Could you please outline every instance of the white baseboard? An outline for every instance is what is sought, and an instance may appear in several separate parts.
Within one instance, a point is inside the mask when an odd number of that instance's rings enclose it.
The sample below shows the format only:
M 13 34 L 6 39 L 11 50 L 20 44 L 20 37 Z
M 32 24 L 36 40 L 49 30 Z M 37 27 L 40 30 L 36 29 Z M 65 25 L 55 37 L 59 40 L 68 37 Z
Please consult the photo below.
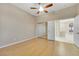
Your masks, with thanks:
M 56 41 L 68 43 L 74 44 L 74 42 L 70 42 L 61 40 L 56 40 Z
M 79 43 L 78 45 L 75 41 L 75 46 L 79 48 Z
M 20 43 L 22 43 L 22 42 L 30 40 L 37 37 L 38 36 L 36 36 L 26 39 L 16 42 L 11 43 L 0 47 L 0 48 L 4 48 L 10 46 Z
M 20 43 L 30 40 L 34 38 L 36 38 L 40 36 L 35 36 L 27 39 L 26 39 L 16 42 L 11 43 L 0 47 L 0 48 L 4 48 L 10 46 Z M 57 41 L 63 42 L 64 41 L 56 40 Z M 71 43 L 72 42 L 67 42 L 67 43 Z M 73 44 L 74 43 L 72 43 L 72 44 Z M 78 47 L 79 47 L 79 46 L 78 45 Z

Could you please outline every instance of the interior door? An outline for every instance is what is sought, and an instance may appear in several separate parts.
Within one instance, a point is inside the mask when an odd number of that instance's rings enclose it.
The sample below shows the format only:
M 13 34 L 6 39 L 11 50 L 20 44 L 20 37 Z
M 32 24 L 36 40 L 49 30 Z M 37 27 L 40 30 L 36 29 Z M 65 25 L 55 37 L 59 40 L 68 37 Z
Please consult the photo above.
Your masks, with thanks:
M 76 16 L 74 22 L 74 39 L 75 43 L 79 48 L 79 16 Z
M 55 25 L 54 21 L 49 21 L 48 24 L 48 40 L 55 40 Z

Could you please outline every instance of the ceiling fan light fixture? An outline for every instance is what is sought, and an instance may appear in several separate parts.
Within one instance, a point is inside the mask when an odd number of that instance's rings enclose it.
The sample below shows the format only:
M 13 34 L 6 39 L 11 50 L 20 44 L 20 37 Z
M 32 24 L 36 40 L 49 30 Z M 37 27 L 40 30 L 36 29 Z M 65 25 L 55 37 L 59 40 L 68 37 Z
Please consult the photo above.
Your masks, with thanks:
M 44 10 L 42 6 L 40 6 L 39 10 L 40 12 Z

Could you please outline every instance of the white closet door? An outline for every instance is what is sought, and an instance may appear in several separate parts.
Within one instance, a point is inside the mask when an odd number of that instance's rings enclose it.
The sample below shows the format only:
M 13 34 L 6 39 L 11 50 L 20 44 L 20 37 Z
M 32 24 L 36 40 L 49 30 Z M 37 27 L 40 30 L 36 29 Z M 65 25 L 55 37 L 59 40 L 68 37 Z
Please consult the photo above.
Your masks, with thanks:
M 74 21 L 74 39 L 75 43 L 79 48 L 79 16 L 76 16 L 75 20 Z
M 54 21 L 49 21 L 48 24 L 48 40 L 55 40 L 55 25 Z

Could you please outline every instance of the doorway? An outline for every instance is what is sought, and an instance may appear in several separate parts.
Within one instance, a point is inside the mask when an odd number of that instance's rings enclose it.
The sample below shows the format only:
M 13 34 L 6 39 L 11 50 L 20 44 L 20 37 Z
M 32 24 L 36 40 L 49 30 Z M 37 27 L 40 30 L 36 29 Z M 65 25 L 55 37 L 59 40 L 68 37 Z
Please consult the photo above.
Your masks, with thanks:
M 73 36 L 73 30 L 74 18 L 69 18 L 71 19 L 66 19 L 56 20 L 55 23 L 55 40 L 63 42 L 72 43 L 74 43 Z
M 38 23 L 37 24 L 37 30 L 36 34 L 38 37 L 39 38 L 43 39 L 47 39 L 47 22 L 40 22 Z

